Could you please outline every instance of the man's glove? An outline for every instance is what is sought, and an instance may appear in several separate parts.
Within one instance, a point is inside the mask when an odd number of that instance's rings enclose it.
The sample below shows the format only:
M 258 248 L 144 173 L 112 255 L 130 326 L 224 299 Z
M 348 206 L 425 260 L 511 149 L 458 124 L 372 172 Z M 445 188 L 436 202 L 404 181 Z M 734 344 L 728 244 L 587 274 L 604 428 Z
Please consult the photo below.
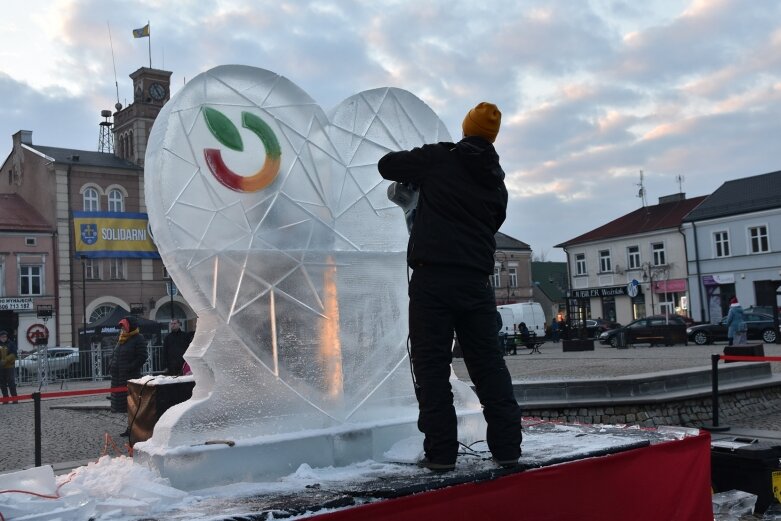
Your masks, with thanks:
M 409 233 L 411 233 L 412 228 L 419 196 L 419 190 L 416 185 L 409 183 L 404 183 L 394 182 L 389 185 L 387 192 L 388 199 L 403 209 L 405 215 L 405 219 Z

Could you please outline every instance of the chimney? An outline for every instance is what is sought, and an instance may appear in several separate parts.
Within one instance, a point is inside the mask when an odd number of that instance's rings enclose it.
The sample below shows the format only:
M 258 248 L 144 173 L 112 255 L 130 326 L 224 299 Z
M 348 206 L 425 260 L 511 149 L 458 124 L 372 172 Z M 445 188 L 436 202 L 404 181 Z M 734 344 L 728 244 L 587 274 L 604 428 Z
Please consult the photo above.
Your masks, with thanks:
M 33 143 L 32 140 L 32 131 L 24 130 L 20 130 L 13 135 L 12 139 L 14 146 L 18 146 L 22 144 L 25 144 L 31 147 Z
M 678 193 L 660 197 L 658 204 L 662 204 L 674 202 L 684 201 L 686 198 L 686 194 L 681 192 L 682 193 Z

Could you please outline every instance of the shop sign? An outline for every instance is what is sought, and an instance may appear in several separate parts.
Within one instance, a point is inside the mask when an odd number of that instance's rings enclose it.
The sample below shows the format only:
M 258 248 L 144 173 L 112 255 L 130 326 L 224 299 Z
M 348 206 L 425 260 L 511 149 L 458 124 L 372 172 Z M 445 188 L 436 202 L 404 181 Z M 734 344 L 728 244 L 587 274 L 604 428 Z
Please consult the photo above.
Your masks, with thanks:
M 617 286 L 615 287 L 597 288 L 593 289 L 579 290 L 572 290 L 572 298 L 580 298 L 603 297 L 627 295 L 627 286 Z
M 654 293 L 663 293 L 686 292 L 686 279 L 672 279 L 670 280 L 654 281 Z
M 26 298 L 6 297 L 4 298 L 0 298 L 0 311 L 10 310 L 15 311 L 33 311 L 33 298 Z
M 721 284 L 731 284 L 735 282 L 734 272 L 727 274 L 722 274 L 706 275 L 702 277 L 703 285 L 708 286 L 717 286 Z

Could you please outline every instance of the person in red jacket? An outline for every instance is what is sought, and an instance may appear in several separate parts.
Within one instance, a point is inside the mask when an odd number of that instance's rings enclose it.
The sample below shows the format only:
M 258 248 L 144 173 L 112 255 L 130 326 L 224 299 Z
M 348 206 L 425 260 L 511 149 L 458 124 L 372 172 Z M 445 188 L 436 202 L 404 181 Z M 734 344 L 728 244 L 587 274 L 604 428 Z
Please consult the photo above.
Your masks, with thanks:
M 493 144 L 500 127 L 501 113 L 495 105 L 483 102 L 470 110 L 463 121 L 463 139 L 457 143 L 428 144 L 411 150 L 387 153 L 377 164 L 382 178 L 417 187 L 419 192 L 407 250 L 407 264 L 413 270 L 409 290 L 409 326 L 412 364 L 419 407 L 418 429 L 424 433 L 424 457 L 418 464 L 433 471 L 454 470 L 458 452 L 457 421 L 449 379 L 454 330 L 462 348 L 465 364 L 484 410 L 487 427 L 486 439 L 496 464 L 505 467 L 516 465 L 521 453 L 521 410 L 514 396 L 511 378 L 498 343 L 495 296 L 489 278 L 494 272 L 495 234 L 505 219 L 508 194 L 504 184 L 504 174 Z

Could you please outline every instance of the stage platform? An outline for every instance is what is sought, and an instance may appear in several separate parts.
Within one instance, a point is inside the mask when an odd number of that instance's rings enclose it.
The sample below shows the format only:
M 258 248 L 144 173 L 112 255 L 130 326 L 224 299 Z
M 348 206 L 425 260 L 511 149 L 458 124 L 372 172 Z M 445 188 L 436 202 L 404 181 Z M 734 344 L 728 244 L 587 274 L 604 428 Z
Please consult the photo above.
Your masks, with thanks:
M 311 469 L 304 465 L 295 474 L 276 483 L 230 485 L 224 492 L 212 489 L 195 493 L 201 498 L 158 516 L 143 519 L 248 521 L 306 517 L 318 521 L 423 519 L 427 521 L 481 519 L 522 520 L 595 520 L 631 519 L 635 521 L 711 521 L 710 462 L 710 437 L 707 432 L 675 427 L 648 429 L 560 424 L 524 419 L 523 456 L 517 469 L 494 468 L 484 442 L 465 448 L 453 473 L 436 474 L 413 466 L 421 440 L 409 439 L 387 453 L 390 462 L 367 462 L 344 469 Z

